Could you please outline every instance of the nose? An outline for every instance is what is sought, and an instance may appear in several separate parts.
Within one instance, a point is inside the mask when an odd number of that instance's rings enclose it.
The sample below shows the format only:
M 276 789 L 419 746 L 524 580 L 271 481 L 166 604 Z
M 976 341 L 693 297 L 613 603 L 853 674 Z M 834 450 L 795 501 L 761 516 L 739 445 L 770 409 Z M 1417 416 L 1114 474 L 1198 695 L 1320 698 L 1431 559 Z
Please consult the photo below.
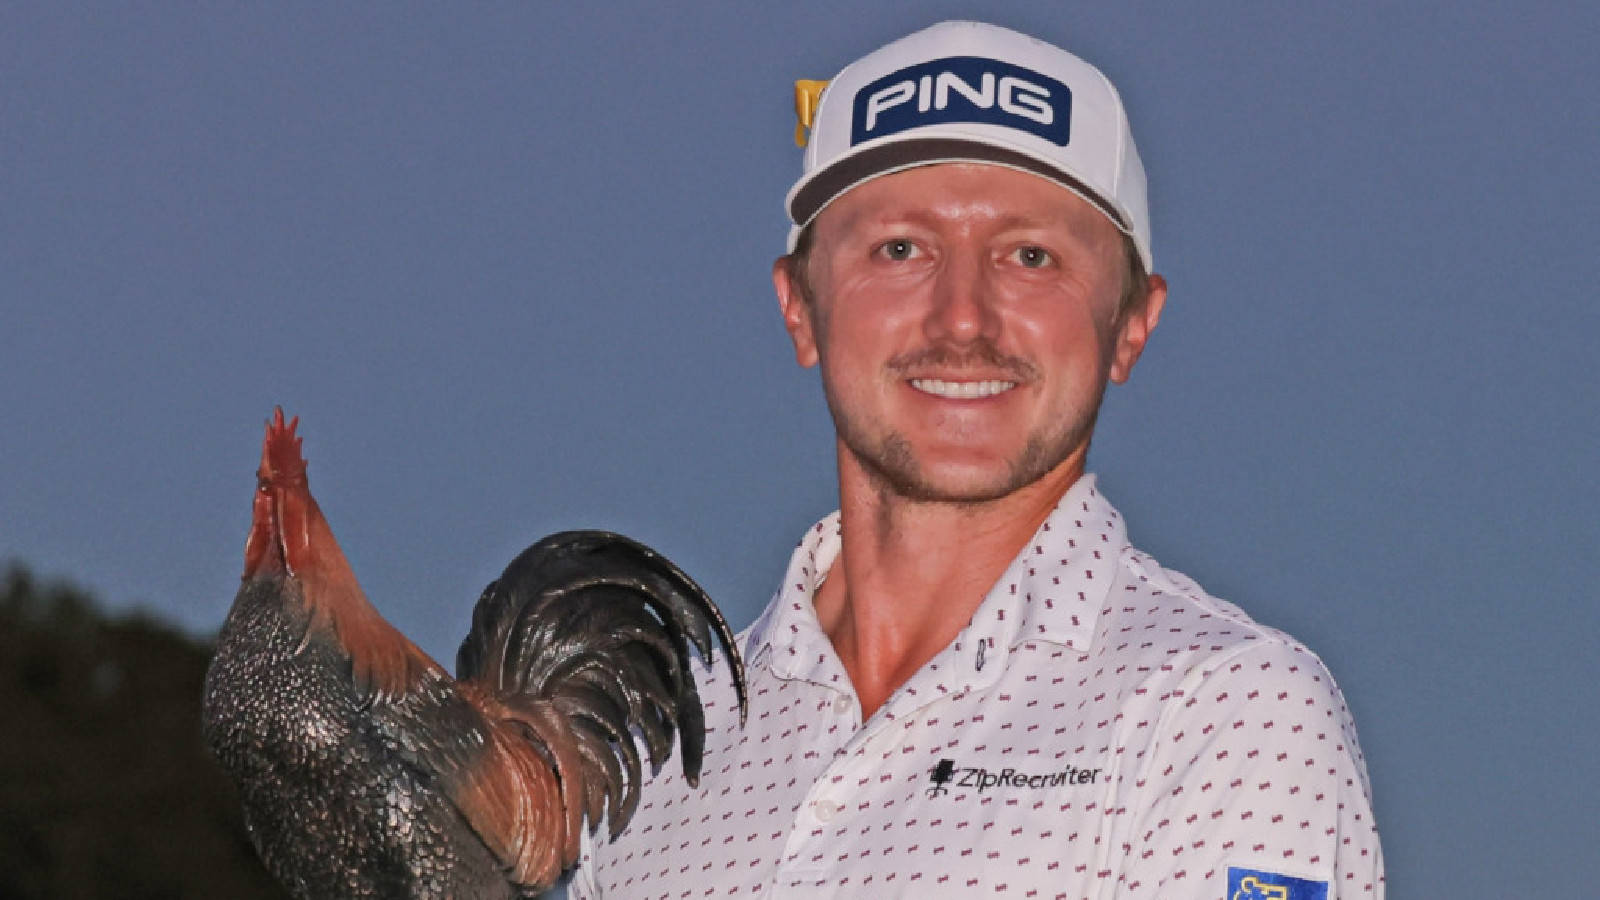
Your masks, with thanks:
M 981 254 L 968 252 L 947 256 L 939 270 L 931 295 L 931 302 L 924 324 L 925 334 L 930 341 L 964 344 L 983 339 L 992 340 L 997 337 L 1000 321 L 993 289 Z

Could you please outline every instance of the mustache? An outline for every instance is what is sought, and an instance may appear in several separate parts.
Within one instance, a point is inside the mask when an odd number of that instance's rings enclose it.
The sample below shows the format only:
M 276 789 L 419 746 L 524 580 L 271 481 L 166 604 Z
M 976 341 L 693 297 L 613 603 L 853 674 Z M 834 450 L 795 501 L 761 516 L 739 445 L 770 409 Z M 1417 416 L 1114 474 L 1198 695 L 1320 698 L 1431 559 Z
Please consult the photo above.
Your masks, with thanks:
M 982 370 L 989 374 L 999 370 L 1013 376 L 1010 380 L 1025 382 L 1036 379 L 1038 367 L 1025 358 L 1004 353 L 988 338 L 979 338 L 961 345 L 937 344 L 904 353 L 892 358 L 886 366 L 895 375 L 905 375 L 919 369 L 934 368 L 959 371 L 965 369 Z

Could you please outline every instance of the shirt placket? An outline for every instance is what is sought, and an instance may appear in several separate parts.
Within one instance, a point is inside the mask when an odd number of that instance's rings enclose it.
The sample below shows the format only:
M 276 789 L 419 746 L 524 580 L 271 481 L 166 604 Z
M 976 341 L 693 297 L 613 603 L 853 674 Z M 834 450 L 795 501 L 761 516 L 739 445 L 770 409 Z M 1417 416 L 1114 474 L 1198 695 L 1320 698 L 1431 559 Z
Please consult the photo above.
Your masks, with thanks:
M 815 896 L 815 883 L 838 871 L 839 855 L 853 851 L 853 842 L 840 839 L 840 831 L 851 831 L 850 818 L 864 807 L 861 785 L 874 783 L 881 772 L 866 769 L 877 765 L 915 730 L 911 720 L 927 714 L 930 708 L 993 682 L 1004 663 L 1004 642 L 996 649 L 999 621 L 987 620 L 970 629 L 892 696 L 876 714 L 864 724 L 860 722 L 858 701 L 851 691 L 832 684 L 812 683 L 834 694 L 826 709 L 847 739 L 831 748 L 834 758 L 816 780 L 798 810 L 780 864 L 762 897 L 778 898 Z
M 831 866 L 838 851 L 838 843 L 831 838 L 848 812 L 854 750 L 862 740 L 870 740 L 874 730 L 861 728 L 857 701 L 850 690 L 835 683 L 813 682 L 812 686 L 827 698 L 818 704 L 818 715 L 830 720 L 816 723 L 816 735 L 829 744 L 816 749 L 831 755 L 832 759 L 814 781 L 796 811 L 780 862 L 763 896 L 774 897 L 788 896 L 788 884 L 797 880 L 810 882 Z

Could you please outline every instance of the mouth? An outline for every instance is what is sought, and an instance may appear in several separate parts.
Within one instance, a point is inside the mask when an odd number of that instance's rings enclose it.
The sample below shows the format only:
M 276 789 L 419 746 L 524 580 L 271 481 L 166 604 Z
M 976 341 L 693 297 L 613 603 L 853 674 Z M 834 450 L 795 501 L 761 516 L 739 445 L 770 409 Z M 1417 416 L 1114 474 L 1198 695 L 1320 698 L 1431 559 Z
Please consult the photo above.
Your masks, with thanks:
M 958 381 L 930 378 L 914 378 L 908 382 L 916 391 L 947 399 L 981 399 L 999 395 L 1015 389 L 1018 382 L 1006 380 Z

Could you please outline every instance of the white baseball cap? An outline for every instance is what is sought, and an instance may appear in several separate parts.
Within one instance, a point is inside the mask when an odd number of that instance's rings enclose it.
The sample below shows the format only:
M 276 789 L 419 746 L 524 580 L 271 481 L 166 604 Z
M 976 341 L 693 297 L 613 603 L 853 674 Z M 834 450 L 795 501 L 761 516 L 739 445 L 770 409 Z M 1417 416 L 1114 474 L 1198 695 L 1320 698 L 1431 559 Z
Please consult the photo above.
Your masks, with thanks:
M 802 175 L 786 196 L 786 208 L 793 224 L 788 241 L 791 252 L 800 233 L 832 200 L 870 179 L 913 167 L 944 162 L 983 162 L 1028 172 L 1056 182 L 1097 207 L 1133 240 L 1147 272 L 1153 271 L 1146 180 L 1120 97 L 1110 81 L 1094 67 L 1060 48 L 1006 28 L 976 22 L 946 21 L 897 40 L 847 66 L 816 96 L 817 82 L 797 82 L 796 100 L 802 126 L 809 126 Z

